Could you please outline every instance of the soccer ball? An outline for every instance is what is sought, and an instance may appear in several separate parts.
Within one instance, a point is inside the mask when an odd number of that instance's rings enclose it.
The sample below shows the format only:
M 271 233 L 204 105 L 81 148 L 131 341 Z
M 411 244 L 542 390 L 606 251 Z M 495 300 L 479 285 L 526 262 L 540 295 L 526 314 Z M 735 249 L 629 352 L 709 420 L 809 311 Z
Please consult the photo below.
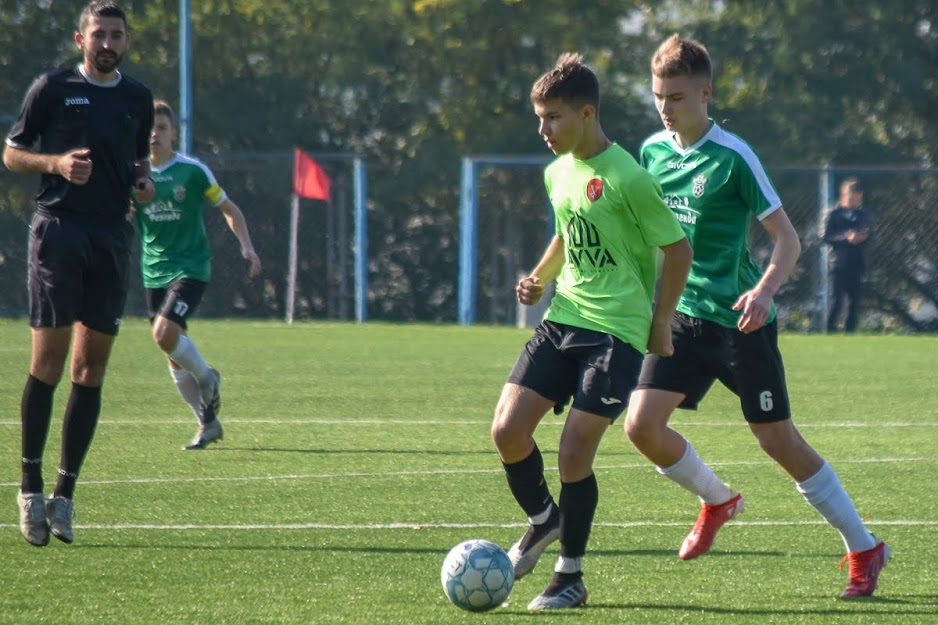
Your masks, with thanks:
M 510 560 L 504 550 L 495 543 L 481 539 L 474 539 L 460 543 L 451 549 L 444 560 L 441 575 L 442 586 L 447 597 L 452 603 L 463 609 L 476 612 L 487 611 L 500 605 L 507 599 L 514 582 L 514 570 Z

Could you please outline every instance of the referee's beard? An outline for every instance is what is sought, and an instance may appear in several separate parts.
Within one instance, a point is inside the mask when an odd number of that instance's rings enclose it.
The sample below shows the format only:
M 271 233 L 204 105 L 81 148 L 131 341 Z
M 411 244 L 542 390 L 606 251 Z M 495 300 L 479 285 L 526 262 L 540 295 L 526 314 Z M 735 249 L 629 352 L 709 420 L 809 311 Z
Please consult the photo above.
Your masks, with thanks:
M 97 71 L 106 74 L 113 72 L 121 62 L 123 55 L 120 55 L 112 51 L 102 51 L 97 53 L 92 60 L 92 64 Z

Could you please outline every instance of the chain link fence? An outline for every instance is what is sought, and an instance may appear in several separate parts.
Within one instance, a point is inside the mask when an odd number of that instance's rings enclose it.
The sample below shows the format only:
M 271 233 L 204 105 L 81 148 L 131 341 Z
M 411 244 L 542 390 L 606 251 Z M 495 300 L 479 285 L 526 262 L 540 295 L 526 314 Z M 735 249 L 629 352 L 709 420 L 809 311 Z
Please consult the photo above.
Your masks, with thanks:
M 837 201 L 836 189 L 844 178 L 855 175 L 864 183 L 864 205 L 872 215 L 875 233 L 868 247 L 868 269 L 861 310 L 860 330 L 874 332 L 938 332 L 938 210 L 938 169 L 822 166 L 818 167 L 768 167 L 786 211 L 802 240 L 802 255 L 792 275 L 776 296 L 780 326 L 787 331 L 813 332 L 824 331 L 828 298 L 827 246 L 821 243 L 819 229 L 827 208 Z M 479 216 L 478 281 L 475 321 L 485 323 L 512 323 L 517 318 L 530 322 L 532 315 L 519 315 L 514 297 L 514 286 L 519 276 L 535 266 L 553 229 L 540 167 L 493 165 L 479 168 L 476 183 Z M 773 244 L 764 229 L 753 223 L 750 243 L 754 259 L 763 267 L 769 262 Z
M 247 274 L 248 264 L 242 257 L 237 239 L 230 231 L 220 210 L 209 208 L 205 210 L 206 227 L 213 254 L 211 283 L 204 296 L 198 314 L 206 317 L 283 317 L 285 313 L 292 181 L 292 152 L 208 156 L 202 159 L 212 170 L 224 190 L 245 214 L 253 242 L 263 264 L 262 275 L 252 281 Z M 354 318 L 352 208 L 352 175 L 350 162 L 319 159 L 320 164 L 332 180 L 332 203 L 302 200 L 299 224 L 299 254 L 295 318 L 325 318 L 347 320 Z M 27 292 L 28 226 L 34 210 L 38 176 L 17 175 L 0 166 L 0 316 L 14 317 L 25 315 L 27 310 Z M 131 286 L 126 312 L 127 316 L 146 316 L 146 299 L 140 276 L 140 251 L 138 241 L 132 257 Z
M 875 332 L 938 332 L 938 210 L 938 169 L 830 166 L 768 168 L 786 209 L 802 239 L 803 253 L 794 273 L 777 296 L 781 326 L 788 331 L 823 331 L 827 288 L 824 250 L 817 234 L 825 206 L 836 201 L 836 189 L 846 176 L 858 176 L 865 187 L 864 201 L 874 220 L 874 235 L 869 247 L 869 268 L 861 311 L 860 330 Z M 206 210 L 206 220 L 213 251 L 213 278 L 200 309 L 201 316 L 283 318 L 286 296 L 292 156 L 289 152 L 209 156 L 204 159 L 232 199 L 243 209 L 264 268 L 261 278 L 250 280 L 235 237 L 229 231 L 219 210 Z M 553 231 L 551 212 L 543 186 L 542 165 L 481 167 L 478 174 L 479 240 L 476 256 L 478 274 L 477 323 L 514 324 L 519 316 L 513 290 L 519 275 L 534 267 Z M 333 203 L 304 201 L 300 220 L 296 318 L 352 319 L 354 315 L 352 207 L 352 173 L 349 163 L 322 159 L 320 163 L 333 180 Z M 0 167 L 0 316 L 12 317 L 25 315 L 28 225 L 33 212 L 37 177 L 16 175 Z M 139 277 L 139 253 L 135 253 L 128 315 L 145 315 L 145 300 Z M 771 252 L 771 242 L 760 227 L 753 225 L 751 245 L 756 260 L 765 265 Z M 457 266 L 433 267 L 437 281 L 456 283 Z M 381 254 L 382 232 L 369 232 L 369 247 L 374 258 Z M 369 263 L 375 284 L 394 279 L 383 275 L 375 262 Z

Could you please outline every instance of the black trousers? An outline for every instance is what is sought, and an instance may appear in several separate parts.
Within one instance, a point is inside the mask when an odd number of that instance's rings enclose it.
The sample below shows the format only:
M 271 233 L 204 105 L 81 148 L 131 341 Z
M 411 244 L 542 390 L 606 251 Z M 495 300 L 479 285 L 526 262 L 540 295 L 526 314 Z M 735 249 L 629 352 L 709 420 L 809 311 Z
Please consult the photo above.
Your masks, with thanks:
M 827 329 L 829 333 L 835 331 L 844 306 L 846 303 L 846 317 L 844 323 L 844 332 L 854 332 L 857 326 L 862 287 L 863 273 L 860 269 L 850 268 L 835 269 L 832 274 L 832 292 L 830 306 L 827 319 Z

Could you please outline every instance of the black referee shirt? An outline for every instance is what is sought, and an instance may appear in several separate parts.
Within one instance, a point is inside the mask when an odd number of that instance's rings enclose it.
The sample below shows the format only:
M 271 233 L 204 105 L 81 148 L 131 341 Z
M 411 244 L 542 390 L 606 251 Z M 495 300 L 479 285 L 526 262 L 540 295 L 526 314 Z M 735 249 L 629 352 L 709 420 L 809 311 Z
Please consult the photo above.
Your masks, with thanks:
M 39 139 L 39 153 L 58 154 L 84 147 L 91 149 L 92 173 L 86 185 L 73 185 L 59 175 L 42 174 L 37 201 L 39 210 L 53 214 L 74 214 L 105 217 L 123 216 L 128 212 L 130 195 L 134 181 L 134 162 L 148 158 L 150 136 L 153 123 L 153 95 L 142 83 L 124 75 L 107 84 L 91 82 L 78 68 L 43 73 L 29 89 L 19 116 L 8 134 L 7 143 L 17 148 L 30 149 Z

